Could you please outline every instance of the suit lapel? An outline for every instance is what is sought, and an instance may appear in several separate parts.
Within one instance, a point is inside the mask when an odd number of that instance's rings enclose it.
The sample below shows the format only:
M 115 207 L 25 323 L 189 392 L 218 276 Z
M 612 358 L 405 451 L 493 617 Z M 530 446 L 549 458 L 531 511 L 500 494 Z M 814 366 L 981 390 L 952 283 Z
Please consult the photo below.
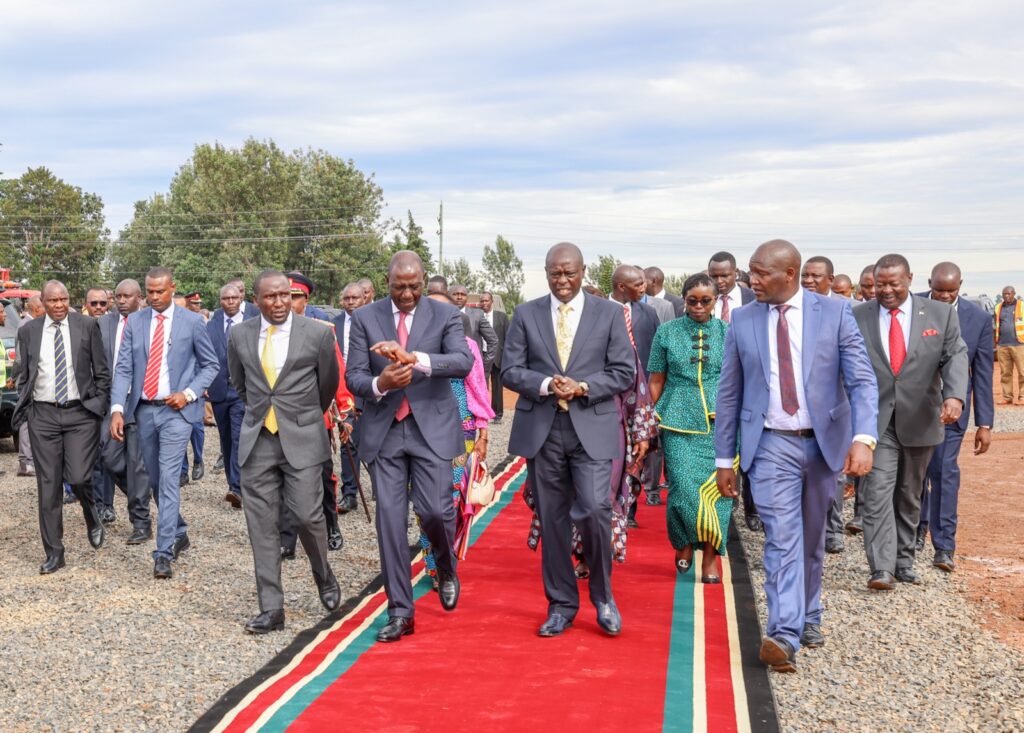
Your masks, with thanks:
M 242 330 L 243 338 L 241 338 L 239 346 L 245 349 L 251 362 L 255 366 L 255 370 L 269 390 L 269 382 L 267 381 L 262 369 L 262 362 L 259 350 L 259 337 L 262 323 L 261 319 L 250 319 L 237 326 L 233 326 L 232 329 L 241 328 L 253 320 L 257 321 L 255 327 L 247 326 Z
M 392 306 L 392 302 L 390 298 L 379 301 L 382 305 L 376 308 L 376 315 L 379 323 L 387 339 L 397 341 L 397 331 Z M 367 345 L 372 347 L 372 343 Z
M 748 306 L 755 309 L 753 321 L 754 336 L 758 354 L 761 360 L 765 383 L 770 385 L 771 381 L 770 372 L 770 350 L 768 340 L 768 329 L 769 325 L 768 310 L 769 306 L 762 303 L 756 303 Z
M 140 312 L 143 314 L 137 321 L 140 327 L 140 333 L 138 334 L 141 340 L 143 349 L 144 361 L 143 369 L 145 369 L 145 363 L 148 363 L 151 342 L 150 333 L 150 328 L 154 311 L 150 308 Z
M 542 341 L 548 349 L 552 362 L 557 368 L 561 369 L 561 364 L 558 356 L 556 336 L 554 330 L 551 318 L 550 303 L 550 296 L 546 296 L 540 300 L 536 301 L 533 316 L 542 337 Z
M 428 298 L 421 297 L 417 305 L 416 312 L 414 316 L 411 329 L 409 331 L 406 350 L 411 353 L 419 343 L 424 331 L 428 326 L 427 321 L 433 318 L 434 314 L 431 309 L 433 305 Z
M 884 348 L 881 339 L 879 322 L 880 314 L 880 307 L 876 299 L 869 302 L 870 317 L 866 329 L 867 333 L 862 333 L 869 343 L 869 347 L 876 355 L 877 363 L 883 364 L 885 369 L 892 375 L 891 365 L 889 360 L 886 356 Z
M 816 344 L 821 322 L 821 304 L 806 291 L 803 300 L 804 311 L 803 326 L 803 335 L 801 349 L 803 379 L 806 386 L 809 379 L 815 356 L 817 352 Z
M 921 343 L 923 329 L 930 327 L 926 322 L 927 316 L 926 304 L 923 299 L 917 296 L 912 296 L 911 303 L 911 317 L 909 327 L 911 329 L 909 337 L 907 356 L 907 361 L 910 361 L 918 350 Z
M 83 340 L 83 323 L 80 318 L 72 318 L 73 314 L 69 313 L 67 317 L 70 340 L 70 352 L 72 356 L 76 381 L 77 381 L 79 370 L 84 363 L 82 354 L 80 353 Z
M 173 312 L 169 342 L 166 345 L 166 356 L 169 382 L 172 392 L 177 391 L 175 375 L 176 375 L 176 359 L 174 359 L 175 344 L 180 342 L 184 343 L 184 336 L 186 325 L 184 319 L 183 313 L 188 312 L 184 309 L 177 306 L 172 306 Z
M 279 384 L 284 377 L 290 372 L 294 364 L 302 342 L 307 336 L 307 329 L 310 327 L 308 321 L 293 316 L 286 359 L 282 368 L 276 379 L 275 384 Z

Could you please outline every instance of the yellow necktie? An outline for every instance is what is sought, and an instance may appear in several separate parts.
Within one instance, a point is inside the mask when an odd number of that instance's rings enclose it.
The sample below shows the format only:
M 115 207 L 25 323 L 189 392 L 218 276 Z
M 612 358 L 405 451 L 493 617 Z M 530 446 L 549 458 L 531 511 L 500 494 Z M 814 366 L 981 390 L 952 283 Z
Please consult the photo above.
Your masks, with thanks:
M 572 343 L 572 335 L 570 331 L 568 316 L 572 308 L 569 304 L 563 303 L 558 306 L 559 313 L 556 334 L 556 341 L 558 353 L 563 371 L 566 367 L 571 353 Z M 568 401 L 560 399 L 558 403 L 561 410 L 568 411 Z
M 271 388 L 276 384 L 277 372 L 272 341 L 272 337 L 277 329 L 275 325 L 270 325 L 267 330 L 265 342 L 261 358 L 261 363 L 264 374 Z M 271 405 L 264 420 L 264 426 L 270 433 L 275 434 L 278 432 L 278 425 L 273 405 Z

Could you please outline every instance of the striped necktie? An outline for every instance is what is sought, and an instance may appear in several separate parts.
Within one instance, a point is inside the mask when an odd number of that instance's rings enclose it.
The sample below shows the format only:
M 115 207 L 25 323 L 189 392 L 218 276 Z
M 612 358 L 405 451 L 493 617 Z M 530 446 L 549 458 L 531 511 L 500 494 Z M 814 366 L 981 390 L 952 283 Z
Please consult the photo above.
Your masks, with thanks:
M 63 337 L 59 322 L 55 322 L 51 324 L 55 328 L 54 339 L 55 373 L 55 400 L 57 404 L 64 405 L 68 400 L 68 382 L 67 365 L 65 349 Z

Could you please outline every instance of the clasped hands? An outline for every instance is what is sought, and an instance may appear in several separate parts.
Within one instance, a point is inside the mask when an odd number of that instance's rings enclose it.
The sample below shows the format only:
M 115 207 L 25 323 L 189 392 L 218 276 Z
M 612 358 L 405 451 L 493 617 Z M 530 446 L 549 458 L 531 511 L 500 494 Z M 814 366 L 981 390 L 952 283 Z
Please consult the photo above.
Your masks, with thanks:
M 417 363 L 416 357 L 394 341 L 381 341 L 370 347 L 371 352 L 390 360 L 392 363 L 387 365 L 378 377 L 378 388 L 383 392 L 404 388 L 412 382 L 413 374 L 413 368 Z
M 568 377 L 560 375 L 555 375 L 552 378 L 548 388 L 550 393 L 554 395 L 559 399 L 568 401 L 585 394 L 578 382 Z

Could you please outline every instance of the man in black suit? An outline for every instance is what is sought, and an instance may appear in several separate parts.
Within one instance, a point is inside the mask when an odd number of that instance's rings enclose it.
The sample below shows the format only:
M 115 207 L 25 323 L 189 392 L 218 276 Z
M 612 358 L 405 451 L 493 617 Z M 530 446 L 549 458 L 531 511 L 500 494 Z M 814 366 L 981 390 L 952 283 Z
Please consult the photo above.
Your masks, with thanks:
M 660 298 L 668 301 L 672 304 L 677 318 L 685 314 L 685 306 L 682 298 L 666 291 L 664 286 L 665 274 L 660 268 L 652 266 L 644 269 L 646 289 L 646 293 L 649 298 Z
M 260 308 L 254 303 L 246 298 L 246 289 L 244 280 L 240 277 L 236 277 L 224 284 L 236 286 L 242 298 L 242 310 L 245 319 L 251 318 L 260 315 Z
M 128 515 L 134 529 L 126 543 L 132 545 L 144 543 L 151 537 L 150 499 L 153 493 L 143 459 L 137 431 L 137 425 L 134 420 L 125 425 L 125 440 L 121 442 L 113 440 L 109 433 L 110 416 L 106 415 L 104 421 L 100 444 L 101 457 L 114 482 L 127 497 Z M 102 339 L 111 374 L 114 369 L 128 316 L 142 308 L 143 300 L 140 284 L 134 279 L 125 279 L 117 284 L 113 300 L 116 308 L 99 320 Z M 112 504 L 113 492 L 102 498 L 106 507 Z M 97 495 L 97 507 L 101 497 Z
M 483 313 L 485 319 L 495 333 L 497 340 L 489 375 L 491 391 L 492 408 L 495 414 L 494 423 L 500 423 L 503 417 L 503 388 L 500 375 L 502 362 L 502 355 L 509 322 L 507 314 L 501 311 L 495 311 L 493 307 L 493 295 L 489 292 L 484 292 L 480 299 L 480 309 Z
M 726 251 L 719 251 L 710 258 L 707 269 L 709 277 L 714 281 L 719 293 L 714 312 L 714 317 L 731 324 L 732 314 L 740 307 L 757 299 L 751 289 L 742 287 L 738 283 L 739 272 L 734 255 Z M 758 512 L 751 493 L 750 482 L 742 471 L 740 475 L 741 493 L 745 525 L 753 532 L 763 531 L 763 523 Z
M 449 296 L 461 313 L 467 317 L 470 328 L 466 335 L 475 341 L 482 356 L 485 375 L 490 372 L 495 357 L 497 346 L 497 337 L 491 325 L 479 308 L 470 308 L 466 306 L 468 298 L 468 291 L 464 285 L 454 284 L 449 289 Z
M 105 466 L 102 457 L 102 437 L 101 448 L 97 455 L 97 460 L 93 470 L 92 485 L 94 502 L 101 520 L 105 524 L 113 523 L 117 518 L 112 506 L 114 483 L 112 475 Z M 99 320 L 105 318 L 112 307 L 112 298 L 108 297 L 106 289 L 101 287 L 91 287 L 86 293 L 83 312 L 93 318 Z
M 348 449 L 344 444 L 340 446 L 342 485 L 337 507 L 338 513 L 344 514 L 356 509 L 360 474 L 360 462 L 358 450 L 360 433 L 358 416 L 362 409 L 363 400 L 354 394 L 354 409 L 351 421 L 342 425 L 341 429 L 349 433 Z M 364 305 L 365 291 L 358 282 L 352 282 L 345 286 L 341 294 L 342 313 L 334 319 L 335 333 L 345 364 L 349 359 L 349 348 L 354 311 Z M 353 460 L 349 460 L 349 452 Z
M 104 529 L 93 501 L 91 479 L 98 451 L 100 427 L 109 402 L 110 374 L 98 323 L 93 319 L 70 311 L 68 291 L 61 281 L 50 280 L 42 288 L 42 298 L 46 316 L 34 320 L 17 334 L 17 352 L 23 365 L 18 377 L 19 400 L 12 417 L 12 427 L 19 427 L 24 420 L 29 419 L 29 434 L 35 456 L 40 529 L 46 557 L 40 568 L 40 574 L 48 574 L 64 567 L 62 500 L 63 483 L 66 479 L 78 497 L 84 513 L 90 545 L 98 549 L 104 540 Z

